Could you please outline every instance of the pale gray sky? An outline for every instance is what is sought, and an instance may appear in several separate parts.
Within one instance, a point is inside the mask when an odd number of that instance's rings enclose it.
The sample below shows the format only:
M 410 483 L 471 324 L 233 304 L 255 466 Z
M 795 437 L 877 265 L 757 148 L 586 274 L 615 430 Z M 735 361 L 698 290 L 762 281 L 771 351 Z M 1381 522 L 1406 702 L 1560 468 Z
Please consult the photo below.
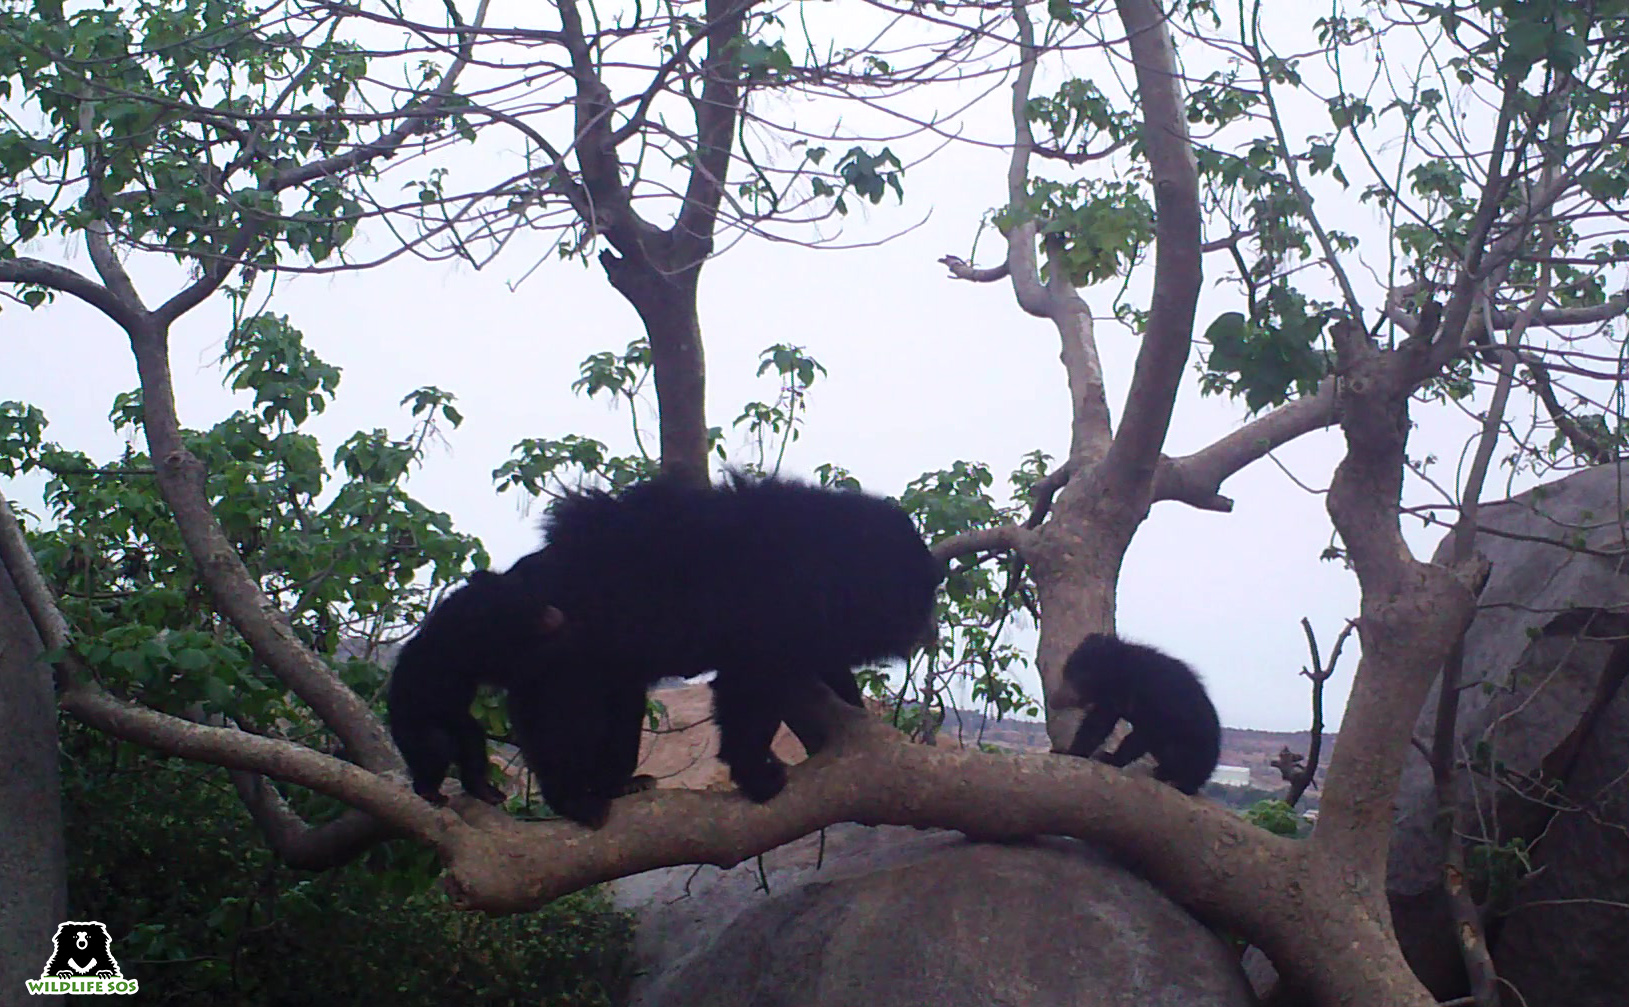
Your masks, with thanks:
M 1067 446 L 1068 400 L 1053 328 L 1018 311 L 1007 283 L 974 286 L 949 280 L 935 260 L 947 251 L 966 256 L 981 213 L 1003 201 L 1004 152 L 962 145 L 909 170 L 905 206 L 890 201 L 848 222 L 845 240 L 874 240 L 926 219 L 920 226 L 879 247 L 823 252 L 750 238 L 706 266 L 700 311 L 707 345 L 709 419 L 727 425 L 746 400 L 774 396 L 771 380 L 754 378 L 758 351 L 778 341 L 804 345 L 831 373 L 816 384 L 804 437 L 788 451 L 784 471 L 806 475 L 825 460 L 845 465 L 872 491 L 897 494 L 911 477 L 962 459 L 988 462 L 1000 481 L 1030 449 L 1062 456 Z M 570 393 L 580 360 L 598 350 L 620 350 L 641 331 L 633 310 L 607 285 L 598 266 L 547 262 L 514 292 L 506 287 L 547 253 L 541 238 L 519 241 L 487 270 L 403 259 L 369 272 L 282 280 L 272 309 L 290 315 L 317 354 L 344 369 L 338 402 L 309 426 L 330 454 L 352 430 L 387 426 L 399 435 L 410 422 L 398 399 L 419 385 L 434 384 L 457 394 L 466 422 L 411 481 L 414 494 L 482 538 L 500 567 L 536 547 L 535 514 L 522 515 L 514 494 L 497 495 L 489 475 L 522 437 L 585 433 L 628 448 L 627 417 Z M 1306 492 L 1270 461 L 1261 461 L 1223 485 L 1237 506 L 1228 516 L 1159 503 L 1132 546 L 1121 580 L 1119 630 L 1187 659 L 1201 672 L 1227 725 L 1289 731 L 1307 726 L 1306 645 L 1298 620 L 1308 615 L 1326 648 L 1357 607 L 1356 580 L 1343 567 L 1317 559 L 1332 537 L 1322 495 Z M 136 385 L 133 360 L 116 327 L 92 310 L 65 297 L 33 314 L 9 304 L 0 319 L 7 363 L 0 375 L 0 399 L 23 399 L 47 411 L 50 439 L 106 458 L 120 446 L 104 420 L 113 396 Z M 211 302 L 175 327 L 173 361 L 181 419 L 204 428 L 235 409 L 215 364 L 226 328 L 225 307 Z M 1166 452 L 1188 454 L 1233 429 L 1243 420 L 1243 407 L 1200 397 L 1192 380 L 1180 396 Z M 1084 292 L 1099 316 L 1098 336 L 1117 421 L 1138 340 L 1107 316 L 1112 290 Z M 1305 437 L 1276 455 L 1296 478 L 1317 491 L 1325 488 L 1344 445 L 1337 430 Z M 1417 407 L 1414 451 L 1456 462 L 1469 424 L 1456 409 Z M 144 258 L 131 267 L 149 304 L 159 303 L 184 280 L 176 267 Z M 1235 291 L 1214 284 L 1226 265 L 1219 256 L 1210 266 L 1197 327 L 1240 304 Z M 1358 654 L 1354 639 L 1327 694 L 1327 720 L 1337 726 Z M 1004 87 L 974 112 L 968 129 L 1006 136 Z M 1332 217 L 1342 229 L 1378 236 L 1368 210 L 1346 195 Z M 51 241 L 31 253 L 86 268 L 82 255 Z M 0 485 L 38 511 L 39 479 Z M 1422 554 L 1441 536 L 1415 523 L 1408 535 Z M 999 253 L 988 234 L 979 248 L 984 265 Z M 1365 252 L 1368 266 L 1380 265 L 1382 241 Z M 1039 695 L 1035 674 L 1024 671 L 1025 687 Z M 384 251 L 389 238 L 374 235 L 368 247 Z

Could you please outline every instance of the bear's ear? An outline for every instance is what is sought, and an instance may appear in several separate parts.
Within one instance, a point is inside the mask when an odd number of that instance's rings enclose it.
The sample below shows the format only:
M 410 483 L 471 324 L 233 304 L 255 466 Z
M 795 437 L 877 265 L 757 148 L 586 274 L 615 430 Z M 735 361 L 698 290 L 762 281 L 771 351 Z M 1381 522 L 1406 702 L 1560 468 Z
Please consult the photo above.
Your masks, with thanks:
M 546 635 L 552 635 L 562 629 L 567 623 L 566 616 L 557 607 L 550 605 L 545 605 L 540 613 L 539 628 Z

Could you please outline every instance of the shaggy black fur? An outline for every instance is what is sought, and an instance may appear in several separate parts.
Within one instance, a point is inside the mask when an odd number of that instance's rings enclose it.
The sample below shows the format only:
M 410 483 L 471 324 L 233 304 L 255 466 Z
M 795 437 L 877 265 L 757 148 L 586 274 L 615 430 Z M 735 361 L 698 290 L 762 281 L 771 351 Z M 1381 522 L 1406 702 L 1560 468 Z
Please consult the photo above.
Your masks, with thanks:
M 510 688 L 510 710 L 522 751 L 554 809 L 588 825 L 602 821 L 609 797 L 624 787 L 635 762 L 646 687 L 667 676 L 692 676 L 711 670 L 721 755 L 738 787 L 753 801 L 767 801 L 783 789 L 786 771 L 770 747 L 796 685 L 818 678 L 851 705 L 862 705 L 852 668 L 867 661 L 906 656 L 932 632 L 934 595 L 945 573 L 902 510 L 882 498 L 775 479 L 756 480 L 735 476 L 719 487 L 693 487 L 658 477 L 616 494 L 578 491 L 554 503 L 544 524 L 549 543 L 530 567 L 533 587 L 565 616 L 548 677 Z
M 525 576 L 478 571 L 435 606 L 399 653 L 386 694 L 391 735 L 407 764 L 415 791 L 434 804 L 446 803 L 439 790 L 450 764 L 456 764 L 465 791 L 489 803 L 501 803 L 505 795 L 490 782 L 486 731 L 469 711 L 479 685 L 511 686 L 528 669 L 537 668 L 551 629 L 558 627 L 559 613 L 528 591 Z
M 1123 641 L 1111 635 L 1091 634 L 1075 649 L 1065 665 L 1063 676 L 1091 708 L 1082 722 L 1068 752 L 1090 758 L 1123 718 L 1133 727 L 1113 753 L 1102 754 L 1098 759 L 1121 768 L 1149 752 L 1159 764 L 1153 776 L 1187 794 L 1195 794 L 1208 781 L 1218 763 L 1221 731 L 1218 716 L 1200 679 L 1187 664 L 1152 647 Z

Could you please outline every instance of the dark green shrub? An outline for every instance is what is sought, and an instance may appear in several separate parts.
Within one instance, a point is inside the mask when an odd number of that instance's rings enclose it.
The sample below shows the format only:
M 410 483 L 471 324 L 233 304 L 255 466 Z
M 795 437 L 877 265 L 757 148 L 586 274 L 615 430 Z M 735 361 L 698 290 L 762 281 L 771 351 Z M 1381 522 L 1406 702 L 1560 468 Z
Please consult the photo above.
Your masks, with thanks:
M 408 842 L 386 844 L 349 866 L 319 875 L 279 865 L 261 841 L 224 772 L 177 760 L 165 760 L 65 723 L 64 799 L 70 856 L 69 893 L 72 918 L 106 922 L 125 975 L 140 981 L 143 1002 L 183 1005 L 264 1005 L 268 1007 L 354 1007 L 382 996 L 394 1007 L 444 1007 L 448 1004 L 605 1005 L 619 1000 L 626 975 L 632 923 L 597 890 L 568 896 L 535 913 L 497 918 L 452 910 L 433 882 L 437 867 L 432 855 Z

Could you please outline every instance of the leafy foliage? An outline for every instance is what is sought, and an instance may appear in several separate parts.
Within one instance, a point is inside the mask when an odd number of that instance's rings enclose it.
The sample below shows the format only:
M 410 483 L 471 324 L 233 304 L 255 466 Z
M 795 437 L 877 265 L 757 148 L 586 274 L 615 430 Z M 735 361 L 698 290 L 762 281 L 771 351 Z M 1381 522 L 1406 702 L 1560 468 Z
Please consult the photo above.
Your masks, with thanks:
M 321 28 L 326 15 L 290 6 L 255 7 L 232 0 L 119 0 L 67 8 L 58 0 L 5 0 L 0 9 L 0 95 L 17 103 L 17 113 L 0 122 L 0 172 L 14 183 L 0 191 L 0 258 L 13 257 L 20 243 L 77 231 L 98 219 L 131 245 L 165 251 L 184 262 L 208 262 L 234 253 L 256 268 L 273 267 L 285 253 L 324 263 L 347 241 L 365 212 L 357 178 L 329 171 L 312 173 L 298 184 L 277 176 L 294 165 L 341 155 L 379 129 L 378 120 L 362 125 L 340 114 L 356 102 L 372 60 L 362 44 Z M 439 68 L 428 62 L 411 73 L 407 90 L 432 88 Z M 59 183 L 82 177 L 89 183 L 75 199 Z M 232 252 L 250 220 L 255 240 Z
M 1062 259 L 1048 258 L 1047 270 L 1058 267 L 1060 260 L 1073 286 L 1087 286 L 1127 273 L 1153 238 L 1153 210 L 1133 183 L 1082 179 L 1067 184 L 1044 179 L 1031 179 L 1028 200 L 1020 207 L 1007 207 L 992 215 L 992 223 L 1004 234 L 1026 221 L 1036 221 L 1040 236 L 1057 235 L 1061 240 Z
M 1285 311 L 1279 318 L 1256 324 L 1237 311 L 1222 314 L 1206 329 L 1205 338 L 1211 348 L 1206 371 L 1201 377 L 1201 390 L 1210 393 L 1223 392 L 1242 397 L 1251 413 L 1283 403 L 1294 395 L 1310 394 L 1333 367 L 1332 352 L 1313 348 L 1322 336 L 1326 315 L 1307 317 L 1297 291 L 1281 289 L 1271 301 L 1276 304 L 1282 301 Z
M 649 449 L 638 418 L 650 405 L 646 389 L 652 375 L 648 343 L 642 339 L 633 341 L 622 354 L 603 352 L 590 356 L 580 365 L 580 376 L 572 385 L 573 391 L 593 398 L 603 393 L 628 409 L 634 453 L 619 456 L 600 440 L 572 434 L 557 438 L 529 438 L 514 445 L 511 458 L 492 473 L 500 492 L 516 488 L 532 496 L 556 495 L 562 488 L 598 484 L 617 489 L 657 473 L 660 461 Z M 748 454 L 734 463 L 747 473 L 766 474 L 778 471 L 788 446 L 798 439 L 807 408 L 806 395 L 817 378 L 826 374 L 824 366 L 795 345 L 779 344 L 763 350 L 757 374 L 761 377 L 773 371 L 779 379 L 779 390 L 774 402 L 748 402 L 731 426 L 745 433 Z M 720 427 L 710 431 L 710 449 L 722 462 L 731 459 Z
M 1277 835 L 1293 838 L 1297 838 L 1302 835 L 1306 828 L 1304 821 L 1289 804 L 1280 799 L 1266 799 L 1251 805 L 1246 811 L 1244 817 L 1253 824 Z
M 262 315 L 242 320 L 226 341 L 224 364 L 232 387 L 252 395 L 253 407 L 233 413 L 208 431 L 186 431 L 184 442 L 207 465 L 207 493 L 219 522 L 261 589 L 291 618 L 302 640 L 333 660 L 349 684 L 372 696 L 380 686 L 377 651 L 419 620 L 439 589 L 490 560 L 478 540 L 454 531 L 449 516 L 429 509 L 407 494 L 404 483 L 442 422 L 456 427 L 460 419 L 449 394 L 430 387 L 409 395 L 416 423 L 405 438 L 380 430 L 355 433 L 333 454 L 331 471 L 317 442 L 298 426 L 332 400 L 340 372 L 310 353 L 286 318 Z M 177 713 L 191 704 L 256 724 L 303 722 L 289 693 L 253 659 L 247 646 L 208 603 L 156 484 L 150 460 L 131 446 L 107 465 L 44 440 L 45 418 L 32 407 L 0 403 L 0 470 L 10 474 L 44 470 L 51 522 L 30 532 L 37 557 L 76 632 L 76 645 L 91 670 L 116 692 Z M 109 417 L 116 430 L 132 435 L 143 421 L 139 394 L 118 395 Z

